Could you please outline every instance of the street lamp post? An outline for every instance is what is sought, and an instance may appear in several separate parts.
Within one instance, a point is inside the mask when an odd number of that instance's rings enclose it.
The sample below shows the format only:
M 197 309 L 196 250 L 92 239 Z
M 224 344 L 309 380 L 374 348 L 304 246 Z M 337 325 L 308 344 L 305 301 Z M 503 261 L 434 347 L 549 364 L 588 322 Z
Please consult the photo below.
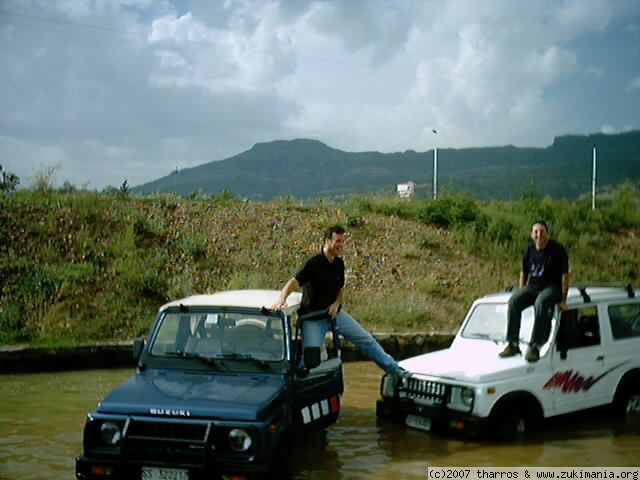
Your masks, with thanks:
M 433 173 L 433 200 L 437 199 L 437 149 L 438 151 L 437 144 L 437 140 L 434 148 L 434 152 Z M 436 129 L 432 129 L 433 134 L 436 135 L 438 133 Z
M 593 145 L 592 170 L 592 210 L 595 210 L 595 205 L 596 185 L 596 147 L 594 143 Z

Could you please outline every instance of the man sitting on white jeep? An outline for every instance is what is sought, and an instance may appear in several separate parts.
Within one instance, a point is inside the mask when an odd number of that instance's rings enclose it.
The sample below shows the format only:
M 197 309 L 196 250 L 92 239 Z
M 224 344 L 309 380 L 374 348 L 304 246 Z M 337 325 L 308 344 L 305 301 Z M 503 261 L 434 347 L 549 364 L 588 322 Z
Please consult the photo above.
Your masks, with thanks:
M 564 247 L 559 243 L 550 239 L 548 226 L 545 221 L 539 220 L 532 225 L 531 240 L 523 254 L 519 282 L 519 290 L 511 296 L 508 306 L 508 314 L 507 347 L 498 355 L 503 358 L 521 354 L 518 344 L 522 310 L 534 304 L 534 322 L 529 349 L 525 357 L 528 362 L 537 362 L 540 357 L 539 348 L 545 343 L 550 331 L 550 324 L 554 305 L 559 303 L 561 310 L 566 310 L 566 303 L 570 282 L 570 275 L 568 255 Z

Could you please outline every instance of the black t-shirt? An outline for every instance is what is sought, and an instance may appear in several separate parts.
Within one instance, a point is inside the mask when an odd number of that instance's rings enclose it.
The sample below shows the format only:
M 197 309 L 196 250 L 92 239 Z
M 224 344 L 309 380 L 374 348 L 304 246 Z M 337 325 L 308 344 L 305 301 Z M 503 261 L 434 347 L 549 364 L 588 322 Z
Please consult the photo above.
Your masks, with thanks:
M 523 255 L 522 264 L 522 270 L 528 277 L 528 284 L 534 287 L 543 288 L 554 285 L 561 287 L 562 283 L 562 275 L 569 272 L 569 262 L 567 253 L 564 247 L 560 243 L 550 240 L 543 250 L 537 250 L 533 242 L 529 243 Z
M 320 253 L 310 258 L 295 275 L 295 278 L 303 289 L 303 294 L 299 313 L 302 314 L 314 311 L 326 309 L 336 300 L 340 289 L 345 285 L 344 263 L 341 257 L 335 257 L 331 263 L 324 254 Z

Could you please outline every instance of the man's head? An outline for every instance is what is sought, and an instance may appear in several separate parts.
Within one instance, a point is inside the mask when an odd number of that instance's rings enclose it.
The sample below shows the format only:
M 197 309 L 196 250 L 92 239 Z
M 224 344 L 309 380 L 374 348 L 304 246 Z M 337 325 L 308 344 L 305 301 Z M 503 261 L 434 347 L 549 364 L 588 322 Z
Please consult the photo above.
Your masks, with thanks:
M 324 245 L 323 250 L 329 257 L 340 256 L 344 248 L 346 233 L 345 229 L 339 225 L 334 225 L 327 229 L 324 234 Z
M 549 231 L 548 226 L 546 222 L 542 220 L 536 220 L 532 225 L 531 237 L 535 244 L 538 250 L 545 248 L 548 243 L 549 239 Z

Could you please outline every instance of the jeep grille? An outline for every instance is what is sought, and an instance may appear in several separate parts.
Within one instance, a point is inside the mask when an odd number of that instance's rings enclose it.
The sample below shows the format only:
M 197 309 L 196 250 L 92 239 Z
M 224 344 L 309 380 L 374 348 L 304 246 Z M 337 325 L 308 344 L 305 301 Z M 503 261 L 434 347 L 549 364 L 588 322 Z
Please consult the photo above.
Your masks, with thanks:
M 413 400 L 417 403 L 428 405 L 439 406 L 444 403 L 446 395 L 446 385 L 441 383 L 410 377 L 407 381 L 406 385 L 400 389 L 400 398 L 404 398 Z
M 206 424 L 158 422 L 133 420 L 130 424 L 128 431 L 128 437 L 140 437 L 185 440 L 189 440 L 204 441 L 208 425 Z
M 160 459 L 190 465 L 201 464 L 205 451 L 209 429 L 208 423 L 182 423 L 136 420 L 132 420 L 126 434 L 126 444 L 127 456 L 134 461 L 156 461 Z

